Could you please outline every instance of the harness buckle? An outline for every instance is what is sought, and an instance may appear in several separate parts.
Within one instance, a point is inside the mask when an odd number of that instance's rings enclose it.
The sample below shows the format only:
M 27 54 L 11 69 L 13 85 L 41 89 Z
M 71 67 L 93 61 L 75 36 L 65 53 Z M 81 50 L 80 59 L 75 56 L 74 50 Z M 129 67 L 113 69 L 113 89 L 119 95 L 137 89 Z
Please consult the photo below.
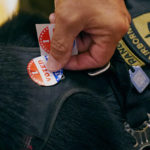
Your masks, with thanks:
M 150 114 L 146 114 L 148 115 L 148 120 L 144 122 L 141 126 L 135 129 L 132 129 L 128 123 L 126 122 L 124 123 L 125 129 L 127 132 L 133 136 L 136 142 L 134 146 L 134 148 L 138 149 L 139 150 L 149 150 L 150 148 Z

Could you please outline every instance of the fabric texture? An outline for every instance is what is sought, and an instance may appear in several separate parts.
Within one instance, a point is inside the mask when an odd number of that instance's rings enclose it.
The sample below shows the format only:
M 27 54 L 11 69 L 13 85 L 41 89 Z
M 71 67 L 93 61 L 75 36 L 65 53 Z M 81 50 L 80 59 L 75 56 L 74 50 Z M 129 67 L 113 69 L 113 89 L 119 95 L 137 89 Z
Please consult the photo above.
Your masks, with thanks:
M 0 150 L 7 150 L 73 150 L 77 149 L 82 150 L 134 150 L 133 146 L 135 143 L 135 139 L 124 130 L 124 122 L 128 121 L 132 127 L 137 127 L 147 119 L 147 114 L 150 110 L 150 97 L 149 86 L 141 95 L 137 92 L 131 83 L 128 71 L 129 67 L 117 50 L 111 61 L 111 67 L 107 72 L 95 77 L 91 77 L 87 75 L 87 72 L 81 71 L 64 71 L 65 79 L 58 84 L 52 87 L 41 87 L 34 83 L 29 77 L 27 71 L 27 65 L 30 60 L 40 55 L 36 37 L 35 26 L 36 23 L 45 23 L 49 21 L 31 14 L 21 13 L 17 17 L 0 28 L 0 73 L 0 84 L 1 82 L 0 92 Z M 142 6 L 148 10 L 146 1 L 131 0 L 133 1 L 126 1 L 127 7 L 134 18 L 135 7 L 136 8 L 140 2 Z M 147 75 L 150 76 L 149 66 L 147 63 L 143 68 Z M 144 12 L 139 10 L 140 11 L 139 15 Z M 136 118 L 137 115 L 141 117 Z

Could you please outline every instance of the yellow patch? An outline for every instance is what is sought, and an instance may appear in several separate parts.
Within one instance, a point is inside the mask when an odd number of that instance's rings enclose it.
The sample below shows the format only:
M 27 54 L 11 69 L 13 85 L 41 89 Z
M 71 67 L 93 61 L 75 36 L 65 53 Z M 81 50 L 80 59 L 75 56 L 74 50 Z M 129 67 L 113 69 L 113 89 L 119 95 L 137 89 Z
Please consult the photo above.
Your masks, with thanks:
M 146 13 L 146 14 L 141 15 L 133 19 L 133 22 L 135 27 L 142 38 L 149 47 L 150 47 L 150 13 Z M 148 39 L 146 36 L 148 36 L 149 35 Z
M 128 37 L 131 41 L 133 45 L 137 48 L 138 51 L 146 57 L 148 58 L 149 61 L 150 59 L 150 53 L 149 48 L 148 50 L 143 42 L 142 44 L 142 42 L 139 38 L 137 34 L 135 33 L 131 27 L 130 27 L 127 33 Z
M 122 39 L 121 41 L 119 41 L 117 48 L 122 57 L 128 65 L 133 66 L 143 66 L 146 64 L 136 56 L 134 54 L 128 47 Z

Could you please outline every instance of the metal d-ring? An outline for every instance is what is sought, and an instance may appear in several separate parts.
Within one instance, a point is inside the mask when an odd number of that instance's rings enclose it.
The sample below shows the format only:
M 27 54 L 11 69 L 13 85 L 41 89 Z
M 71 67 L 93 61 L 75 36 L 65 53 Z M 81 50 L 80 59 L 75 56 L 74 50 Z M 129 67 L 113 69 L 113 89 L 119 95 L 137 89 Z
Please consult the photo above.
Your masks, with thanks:
M 148 115 L 148 120 L 143 123 L 139 128 L 134 129 L 133 130 L 127 122 L 124 123 L 125 127 L 125 130 L 133 136 L 136 142 L 134 146 L 134 148 L 138 149 L 139 150 L 150 150 L 150 114 L 146 114 Z

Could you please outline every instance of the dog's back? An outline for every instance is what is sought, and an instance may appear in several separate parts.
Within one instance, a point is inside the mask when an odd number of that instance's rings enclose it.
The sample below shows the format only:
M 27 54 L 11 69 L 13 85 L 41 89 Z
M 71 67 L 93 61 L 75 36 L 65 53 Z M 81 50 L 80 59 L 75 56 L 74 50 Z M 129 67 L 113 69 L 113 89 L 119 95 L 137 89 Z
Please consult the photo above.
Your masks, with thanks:
M 44 23 L 48 21 L 45 19 L 22 13 L 11 21 L 7 22 L 4 26 L 0 28 L 0 85 L 1 83 L 0 92 L 0 150 L 18 150 L 33 149 L 37 150 L 41 148 L 40 146 L 44 144 L 43 150 L 72 150 L 76 149 L 87 150 L 129 150 L 132 145 L 128 134 L 124 130 L 121 117 L 120 108 L 116 102 L 116 98 L 107 79 L 106 78 L 110 75 L 106 74 L 92 79 L 83 73 L 81 72 L 71 72 L 65 71 L 68 77 L 57 86 L 51 87 L 40 87 L 32 82 L 28 75 L 26 70 L 27 64 L 31 59 L 39 55 L 39 50 L 36 36 L 35 25 L 37 23 Z M 58 96 L 62 91 L 62 96 L 66 94 L 72 87 L 75 86 L 79 91 L 65 97 L 65 100 L 61 106 L 61 107 L 56 103 L 52 106 L 47 107 L 49 101 L 55 97 L 53 95 Z M 48 122 L 50 115 L 53 121 L 53 125 L 49 134 L 46 126 L 43 127 L 42 134 L 38 133 L 45 122 L 50 126 L 51 122 Z M 93 89 L 91 93 L 88 93 L 88 90 L 84 92 L 80 91 L 80 88 Z M 68 87 L 68 91 L 67 90 L 63 92 L 62 87 Z M 53 108 L 55 113 L 53 115 L 49 108 Z M 40 135 L 48 135 L 48 137 L 44 139 L 47 136 L 40 137 Z M 107 85 L 99 86 L 103 83 Z M 42 107 L 46 109 L 44 113 Z M 82 83 L 83 81 L 87 82 L 86 84 Z M 96 87 L 92 86 L 96 84 Z M 56 108 L 60 107 L 59 110 Z

